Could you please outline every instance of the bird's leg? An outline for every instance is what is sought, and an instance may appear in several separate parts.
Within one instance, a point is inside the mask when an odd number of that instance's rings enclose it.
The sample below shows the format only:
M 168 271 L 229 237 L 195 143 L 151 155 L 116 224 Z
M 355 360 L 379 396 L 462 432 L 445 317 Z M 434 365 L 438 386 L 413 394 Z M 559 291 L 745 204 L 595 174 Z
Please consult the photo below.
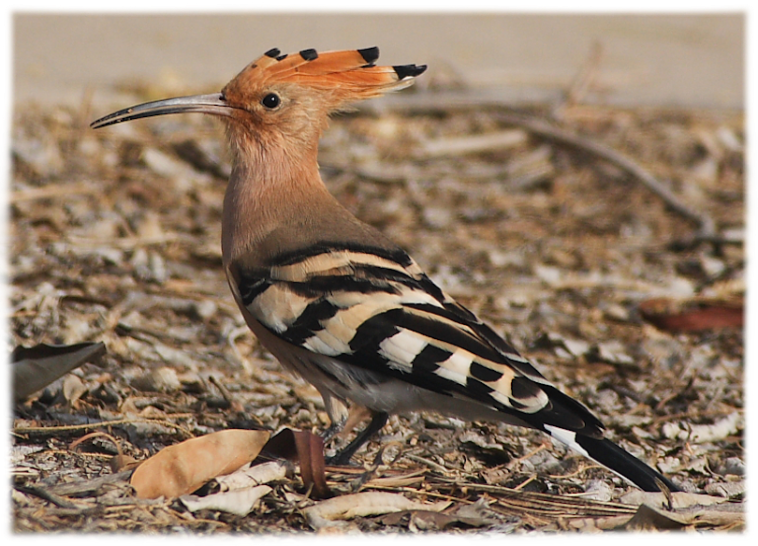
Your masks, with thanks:
M 325 445 L 344 430 L 349 421 L 350 413 L 349 409 L 343 401 L 336 398 L 326 391 L 321 391 L 326 411 L 329 417 L 331 425 L 322 432 L 321 437 Z
M 345 419 L 338 421 L 332 422 L 320 435 L 325 445 L 329 442 L 343 430 L 346 420 Z
M 329 427 L 323 432 L 321 436 L 325 444 L 336 437 L 343 437 L 349 434 L 362 422 L 373 415 L 371 411 L 364 407 L 353 403 L 349 408 L 343 401 L 337 399 L 332 396 L 327 394 L 324 398 L 325 407 L 330 418 L 331 423 Z
M 372 418 L 369 424 L 346 446 L 332 457 L 327 460 L 328 464 L 337 465 L 347 465 L 352 457 L 358 449 L 362 446 L 387 423 L 389 415 L 383 412 L 372 413 Z

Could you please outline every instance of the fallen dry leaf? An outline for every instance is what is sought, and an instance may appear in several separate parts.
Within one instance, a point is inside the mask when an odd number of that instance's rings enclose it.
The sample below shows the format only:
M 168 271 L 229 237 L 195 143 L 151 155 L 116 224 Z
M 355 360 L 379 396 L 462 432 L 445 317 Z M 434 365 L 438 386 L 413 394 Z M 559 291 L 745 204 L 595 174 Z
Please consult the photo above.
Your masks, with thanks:
M 735 481 L 737 482 L 717 483 L 709 484 L 704 490 L 710 495 L 715 495 L 727 498 L 731 498 L 743 496 L 746 494 L 747 485 L 745 481 Z
M 629 530 L 676 530 L 681 529 L 687 525 L 687 518 L 680 515 L 674 512 L 668 512 L 643 504 L 639 508 L 636 514 L 630 520 L 620 527 Z
M 697 301 L 682 303 L 666 298 L 656 298 L 644 301 L 639 304 L 640 313 L 644 319 L 660 329 L 672 332 L 693 332 L 725 328 L 734 328 L 738 329 L 744 327 L 744 301 Z
M 622 503 L 639 506 L 633 515 L 625 515 L 597 518 L 580 518 L 568 522 L 568 528 L 585 531 L 606 530 L 679 530 L 687 527 L 718 528 L 722 530 L 729 530 L 744 527 L 744 506 L 737 503 L 731 503 L 725 498 L 693 493 L 679 492 L 672 493 L 670 499 L 663 493 L 655 493 L 632 490 L 621 497 Z
M 725 503 L 727 500 L 726 498 L 694 493 L 680 492 L 675 492 L 671 494 L 671 508 L 676 509 L 689 507 L 698 505 L 703 506 Z M 664 493 L 654 492 L 645 492 L 635 489 L 623 495 L 620 500 L 623 504 L 638 505 L 646 504 L 650 506 L 658 506 L 662 507 L 668 505 L 668 499 Z
M 234 472 L 223 476 L 219 476 L 216 480 L 219 486 L 219 491 L 222 492 L 248 488 L 259 485 L 265 484 L 272 481 L 284 479 L 293 466 L 285 461 L 271 461 L 253 466 L 246 465 Z
M 166 448 L 144 462 L 135 471 L 130 482 L 139 498 L 156 498 L 160 497 L 173 498 L 193 492 L 208 481 L 218 476 L 230 473 L 252 460 L 258 455 L 270 436 L 269 431 L 230 429 L 195 438 Z
M 105 345 L 99 341 L 98 343 L 81 343 L 70 345 L 56 345 L 40 344 L 29 348 L 21 346 L 16 347 L 12 353 L 11 358 L 13 374 L 13 389 L 14 397 L 18 402 L 37 391 L 42 389 L 66 373 L 88 361 L 96 361 L 106 352 Z
M 266 445 L 264 449 L 266 456 L 274 458 L 282 458 L 299 462 L 301 477 L 306 488 L 313 486 L 313 498 L 325 498 L 332 495 L 326 483 L 324 451 L 324 444 L 321 437 L 307 431 L 299 431 L 286 428 L 275 435 Z
M 688 441 L 699 444 L 718 441 L 736 433 L 743 426 L 743 420 L 739 412 L 734 412 L 712 424 L 693 425 L 673 422 L 663 424 L 662 431 L 665 437 Z
M 303 510 L 304 515 L 311 526 L 316 529 L 330 526 L 330 522 L 337 520 L 348 520 L 358 516 L 380 515 L 395 512 L 411 510 L 440 511 L 450 505 L 448 501 L 432 504 L 425 504 L 412 501 L 400 494 L 380 492 L 365 492 L 356 494 L 344 495 L 326 500 Z
M 463 525 L 471 527 L 479 527 L 490 523 L 482 519 L 462 516 L 454 514 L 449 514 L 427 510 L 413 510 L 393 513 L 382 518 L 382 523 L 393 526 L 402 524 L 407 518 L 407 524 L 409 528 L 427 531 L 438 531 L 456 525 Z
M 271 487 L 264 485 L 260 485 L 254 487 L 210 495 L 202 497 L 193 495 L 184 495 L 178 498 L 192 513 L 202 509 L 218 510 L 238 515 L 243 517 L 250 513 L 259 499 L 272 491 Z

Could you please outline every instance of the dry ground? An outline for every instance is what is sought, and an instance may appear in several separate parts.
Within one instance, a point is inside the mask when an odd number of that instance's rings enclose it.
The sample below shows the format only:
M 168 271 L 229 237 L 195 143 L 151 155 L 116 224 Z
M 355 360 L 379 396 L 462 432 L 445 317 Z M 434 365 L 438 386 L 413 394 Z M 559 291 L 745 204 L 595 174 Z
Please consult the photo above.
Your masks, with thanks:
M 411 253 L 437 283 L 500 331 L 562 389 L 585 403 L 607 424 L 610 437 L 669 476 L 685 490 L 729 499 L 727 516 L 686 518 L 671 528 L 740 529 L 744 491 L 742 302 L 744 294 L 744 134 L 742 113 L 649 109 L 627 110 L 566 104 L 559 108 L 538 107 L 518 113 L 581 137 L 573 143 L 496 105 L 463 105 L 453 110 L 420 94 L 405 93 L 379 109 L 366 108 L 334 119 L 322 142 L 321 167 L 331 191 L 358 217 L 380 228 Z M 220 216 L 228 167 L 220 125 L 201 116 L 166 116 L 92 132 L 87 123 L 108 112 L 27 106 L 16 110 L 13 127 L 13 168 L 10 198 L 11 330 L 13 345 L 104 341 L 107 353 L 14 407 L 12 511 L 14 531 L 283 532 L 313 530 L 300 510 L 311 503 L 297 473 L 281 482 L 245 518 L 211 510 L 192 514 L 175 500 L 140 501 L 122 480 L 86 493 L 64 495 L 60 485 L 109 475 L 113 444 L 100 438 L 72 448 L 72 442 L 97 429 L 112 434 L 123 452 L 140 460 L 185 438 L 227 428 L 257 426 L 321 431 L 328 423 L 317 391 L 283 371 L 248 332 L 232 300 L 221 269 Z M 414 500 L 453 502 L 438 520 L 418 511 L 355 518 L 349 528 L 387 532 L 444 528 L 450 532 L 586 529 L 622 527 L 638 509 L 620 497 L 634 489 L 607 471 L 533 432 L 490 423 L 466 423 L 432 414 L 395 417 L 356 459 L 356 468 L 330 469 L 326 475 L 334 491 L 394 491 Z M 695 212 L 695 221 L 669 206 L 622 163 L 601 159 L 592 141 L 624 155 Z M 163 95 L 135 89 L 123 106 Z M 715 231 L 698 231 L 697 217 L 713 219 Z M 371 466 L 383 445 L 381 464 Z

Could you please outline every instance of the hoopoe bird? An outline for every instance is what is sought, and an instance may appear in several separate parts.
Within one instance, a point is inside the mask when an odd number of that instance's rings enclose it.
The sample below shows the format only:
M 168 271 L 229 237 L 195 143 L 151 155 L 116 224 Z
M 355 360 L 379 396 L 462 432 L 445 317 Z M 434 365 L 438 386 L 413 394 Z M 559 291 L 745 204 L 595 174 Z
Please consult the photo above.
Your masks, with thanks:
M 336 458 L 343 464 L 386 423 L 390 414 L 430 410 L 470 420 L 491 420 L 541 430 L 647 491 L 679 490 L 671 481 L 605 437 L 603 424 L 585 406 L 558 390 L 534 366 L 486 324 L 440 289 L 407 253 L 374 228 L 358 220 L 329 193 L 320 176 L 317 161 L 318 142 L 331 114 L 350 103 L 407 87 L 427 68 L 423 65 L 377 66 L 378 47 L 320 53 L 311 49 L 287 55 L 274 48 L 247 66 L 218 93 L 183 97 L 145 103 L 115 112 L 90 124 L 94 128 L 157 115 L 197 112 L 216 116 L 225 121 L 232 157 L 232 169 L 223 204 L 222 244 L 223 264 L 231 290 L 248 325 L 260 341 L 286 368 L 299 374 L 319 391 L 332 424 L 323 435 L 327 441 L 358 416 L 371 417 L 370 422 Z

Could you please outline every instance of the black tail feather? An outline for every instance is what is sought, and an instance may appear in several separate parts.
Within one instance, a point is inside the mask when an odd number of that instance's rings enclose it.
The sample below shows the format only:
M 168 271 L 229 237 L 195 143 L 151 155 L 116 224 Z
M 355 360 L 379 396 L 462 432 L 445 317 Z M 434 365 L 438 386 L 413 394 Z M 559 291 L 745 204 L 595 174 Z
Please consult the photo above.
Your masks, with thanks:
M 589 457 L 630 481 L 644 491 L 653 492 L 662 491 L 657 480 L 664 484 L 672 493 L 681 490 L 667 478 L 608 439 L 599 439 L 586 436 L 577 435 L 575 440 L 587 453 Z

